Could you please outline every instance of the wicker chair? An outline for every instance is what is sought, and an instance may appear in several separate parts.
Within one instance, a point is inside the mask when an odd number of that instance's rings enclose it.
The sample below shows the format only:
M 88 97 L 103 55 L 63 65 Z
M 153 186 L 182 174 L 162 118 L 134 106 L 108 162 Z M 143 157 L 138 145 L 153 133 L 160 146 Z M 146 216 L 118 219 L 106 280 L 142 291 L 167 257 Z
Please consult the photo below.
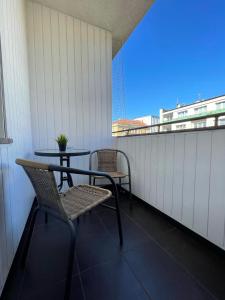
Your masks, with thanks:
M 70 297 L 71 283 L 75 244 L 76 240 L 76 230 L 73 221 L 83 214 L 112 196 L 111 191 L 97 187 L 88 185 L 84 185 L 72 186 L 72 179 L 71 174 L 78 174 L 82 175 L 106 177 L 111 183 L 114 189 L 114 196 L 116 208 L 119 234 L 120 244 L 121 246 L 123 242 L 122 230 L 118 200 L 118 194 L 116 185 L 112 178 L 107 174 L 99 172 L 86 171 L 82 170 L 40 163 L 21 159 L 17 159 L 16 163 L 22 166 L 29 178 L 35 191 L 38 205 L 34 210 L 31 219 L 30 228 L 28 234 L 27 241 L 23 250 L 22 261 L 23 265 L 25 265 L 26 257 L 27 255 L 36 217 L 38 210 L 43 210 L 44 212 L 52 215 L 69 225 L 71 234 L 71 238 L 66 282 L 65 295 L 64 299 L 69 299 Z M 70 178 L 70 187 L 68 191 L 60 194 L 57 189 L 56 181 L 54 175 L 54 171 L 67 173 Z
M 89 162 L 89 169 L 92 170 L 93 160 L 94 155 L 97 155 L 97 166 L 98 164 L 97 170 L 101 172 L 105 172 L 106 173 L 114 179 L 118 179 L 119 183 L 119 185 L 120 189 L 122 185 L 128 185 L 130 204 L 131 202 L 132 197 L 131 184 L 131 176 L 130 165 L 129 160 L 127 156 L 123 151 L 115 149 L 99 149 L 92 152 L 91 151 Z M 118 153 L 122 155 L 125 160 L 127 164 L 127 173 L 124 173 L 119 170 L 118 169 L 117 165 Z M 95 185 L 97 179 L 103 179 L 97 175 L 94 175 L 89 177 L 89 184 L 92 184 L 92 177 L 93 179 L 93 185 Z M 127 178 L 128 182 L 122 182 L 122 178 Z

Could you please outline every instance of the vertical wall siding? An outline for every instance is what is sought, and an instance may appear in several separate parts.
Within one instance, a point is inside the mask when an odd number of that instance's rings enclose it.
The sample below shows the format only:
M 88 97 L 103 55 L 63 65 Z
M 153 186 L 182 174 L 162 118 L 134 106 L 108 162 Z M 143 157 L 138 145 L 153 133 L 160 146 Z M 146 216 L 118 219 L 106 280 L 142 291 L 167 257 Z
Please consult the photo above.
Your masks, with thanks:
M 4 84 L 8 134 L 15 141 L 10 145 L 0 145 L 0 295 L 9 270 L 16 250 L 32 203 L 33 193 L 30 185 L 23 171 L 14 164 L 17 157 L 29 157 L 32 152 L 31 130 L 30 117 L 29 90 L 27 56 L 25 13 L 25 4 L 23 0 L 0 0 L 0 32 L 2 44 Z
M 92 149 L 103 147 L 111 145 L 111 82 L 112 42 L 111 33 L 36 3 L 28 2 L 29 59 L 30 65 L 30 78 L 33 142 L 34 148 L 56 148 L 55 138 L 58 134 L 65 133 L 69 138 L 69 146 Z M 87 168 L 87 157 L 73 159 L 72 164 L 81 167 Z
M 167 134 L 117 138 L 116 143 L 118 149 L 125 151 L 130 159 L 132 176 L 133 193 L 145 201 L 189 228 L 206 238 L 225 250 L 225 184 L 224 180 L 225 176 L 225 130 L 214 130 L 202 132 Z M 124 169 L 124 163 L 120 166 Z

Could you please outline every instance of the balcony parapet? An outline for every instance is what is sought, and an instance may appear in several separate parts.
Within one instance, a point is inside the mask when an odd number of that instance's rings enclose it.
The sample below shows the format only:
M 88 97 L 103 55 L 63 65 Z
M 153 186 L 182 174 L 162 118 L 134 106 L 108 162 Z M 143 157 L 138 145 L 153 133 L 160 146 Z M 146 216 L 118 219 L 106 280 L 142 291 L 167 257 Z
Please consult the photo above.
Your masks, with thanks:
M 150 125 L 139 127 L 126 129 L 112 132 L 112 135 L 116 137 L 134 136 L 141 135 L 163 134 L 170 133 L 187 132 L 194 131 L 211 130 L 220 129 L 224 129 L 225 125 L 219 125 L 219 118 L 224 116 L 225 118 L 225 109 L 220 109 L 222 110 L 218 110 L 208 113 L 203 113 L 189 117 L 177 118 L 176 120 L 168 121 L 152 125 Z M 174 130 L 170 129 L 168 129 L 168 126 L 175 124 L 204 120 L 210 118 L 214 118 L 214 122 L 213 125 L 200 128 L 175 129 Z M 146 130 L 145 134 L 142 130 Z

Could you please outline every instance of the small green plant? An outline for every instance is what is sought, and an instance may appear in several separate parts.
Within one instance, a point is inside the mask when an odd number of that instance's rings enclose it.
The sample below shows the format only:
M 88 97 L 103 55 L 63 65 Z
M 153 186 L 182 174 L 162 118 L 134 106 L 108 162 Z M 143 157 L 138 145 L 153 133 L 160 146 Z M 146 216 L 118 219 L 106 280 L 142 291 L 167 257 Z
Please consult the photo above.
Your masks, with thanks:
M 64 134 L 60 134 L 57 138 L 56 141 L 58 144 L 60 152 L 61 151 L 65 151 L 66 150 L 67 142 L 68 144 L 68 139 Z

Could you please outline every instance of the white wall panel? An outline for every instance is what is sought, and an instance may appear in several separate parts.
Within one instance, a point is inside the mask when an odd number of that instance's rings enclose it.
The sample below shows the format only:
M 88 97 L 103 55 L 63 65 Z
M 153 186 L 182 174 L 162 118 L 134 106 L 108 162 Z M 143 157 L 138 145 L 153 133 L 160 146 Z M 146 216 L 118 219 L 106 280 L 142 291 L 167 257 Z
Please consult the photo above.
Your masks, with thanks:
M 172 214 L 173 218 L 179 221 L 181 220 L 182 204 L 183 182 L 183 176 L 184 156 L 184 149 L 185 135 L 183 134 L 177 134 L 176 136 L 175 134 L 174 151 L 173 172 L 173 188 L 172 209 Z
M 211 161 L 211 144 L 212 132 L 205 132 L 198 134 L 197 141 L 197 150 L 196 167 L 195 190 L 194 213 L 194 229 L 201 234 L 205 236 L 207 235 L 208 218 L 209 200 L 210 183 Z
M 164 134 L 158 141 L 158 158 L 157 163 L 158 168 L 157 177 L 157 207 L 161 210 L 163 210 L 164 194 L 165 175 L 165 157 L 166 143 L 165 145 L 166 140 L 166 136 Z
M 142 195 L 142 188 L 143 184 L 142 179 L 143 172 L 144 154 L 143 150 L 144 148 L 143 141 L 143 137 L 137 137 L 137 141 L 134 145 L 135 153 L 135 159 L 134 157 L 136 164 L 136 171 L 137 171 L 135 175 L 136 177 L 135 181 L 137 182 L 136 191 L 137 194 L 141 199 Z
M 131 169 L 133 170 L 137 170 L 137 168 L 136 166 L 138 162 L 137 162 L 135 154 L 135 143 L 136 143 L 135 139 L 128 139 L 128 144 L 127 144 L 129 151 L 126 151 L 128 155 L 130 161 Z M 137 182 L 137 174 L 136 172 L 132 172 L 131 175 L 132 182 Z M 132 186 L 134 194 L 137 194 L 137 186 L 136 184 L 132 184 L 134 185 Z
M 0 246 L 0 295 L 4 284 L 25 225 L 31 206 L 33 198 L 33 194 L 31 186 L 21 168 L 15 165 L 15 159 L 18 157 L 30 157 L 32 154 L 32 145 L 29 94 L 28 66 L 27 60 L 26 26 L 25 5 L 24 0 L 0 0 L 0 31 L 2 46 L 5 99 L 6 113 L 7 119 L 8 135 L 13 138 L 13 144 L 9 145 L 0 145 Z
M 171 135 L 166 135 L 166 142 L 165 161 L 165 173 L 164 192 L 164 211 L 169 215 L 173 214 L 172 213 L 173 193 L 173 186 L 174 166 L 174 151 L 175 135 L 173 134 L 169 134 Z
M 151 179 L 151 157 L 152 145 L 151 141 L 150 136 L 149 136 L 145 138 L 146 142 L 145 147 L 145 154 L 146 152 L 145 159 L 145 167 L 144 174 L 145 184 L 145 188 L 144 192 L 145 194 L 143 199 L 146 199 L 147 202 L 150 203 L 150 188 L 147 187 L 150 187 Z
M 155 135 L 151 137 L 151 145 L 152 143 L 151 150 L 150 164 L 151 166 L 151 173 L 150 190 L 150 203 L 155 206 L 156 206 L 157 200 L 157 175 L 158 169 L 157 171 L 158 161 L 158 136 Z
M 225 154 L 224 156 L 225 150 L 225 135 L 221 135 L 219 131 L 214 131 L 212 137 L 211 173 L 210 176 L 210 188 L 209 209 L 208 232 L 208 238 L 212 241 L 221 246 L 225 246 L 224 243 L 224 236 L 225 214 L 225 203 L 224 199 L 225 193 L 225 181 L 224 183 L 225 175 Z
M 133 193 L 148 203 L 152 205 L 186 226 L 214 243 L 225 250 L 225 184 L 224 184 L 225 172 L 225 130 L 211 130 L 213 131 L 189 132 L 153 135 L 126 137 L 116 138 L 115 143 L 117 147 L 127 153 L 131 163 L 132 185 Z
M 62 132 L 69 137 L 69 146 L 91 149 L 111 146 L 112 142 L 111 133 L 111 82 L 112 42 L 111 33 L 36 3 L 28 1 L 28 23 L 29 49 L 31 98 L 32 116 L 33 144 L 34 148 L 58 147 L 54 139 Z M 88 168 L 88 157 L 72 158 L 72 165 L 82 168 Z
M 182 214 L 182 223 L 184 223 L 187 227 L 192 228 L 193 224 L 193 217 L 194 209 L 193 211 L 194 204 L 195 194 L 195 190 L 196 168 L 196 161 L 197 155 L 196 157 L 197 145 L 197 134 L 195 133 L 192 133 L 185 135 L 185 140 L 184 159 L 184 163 L 183 186 L 183 191 Z

